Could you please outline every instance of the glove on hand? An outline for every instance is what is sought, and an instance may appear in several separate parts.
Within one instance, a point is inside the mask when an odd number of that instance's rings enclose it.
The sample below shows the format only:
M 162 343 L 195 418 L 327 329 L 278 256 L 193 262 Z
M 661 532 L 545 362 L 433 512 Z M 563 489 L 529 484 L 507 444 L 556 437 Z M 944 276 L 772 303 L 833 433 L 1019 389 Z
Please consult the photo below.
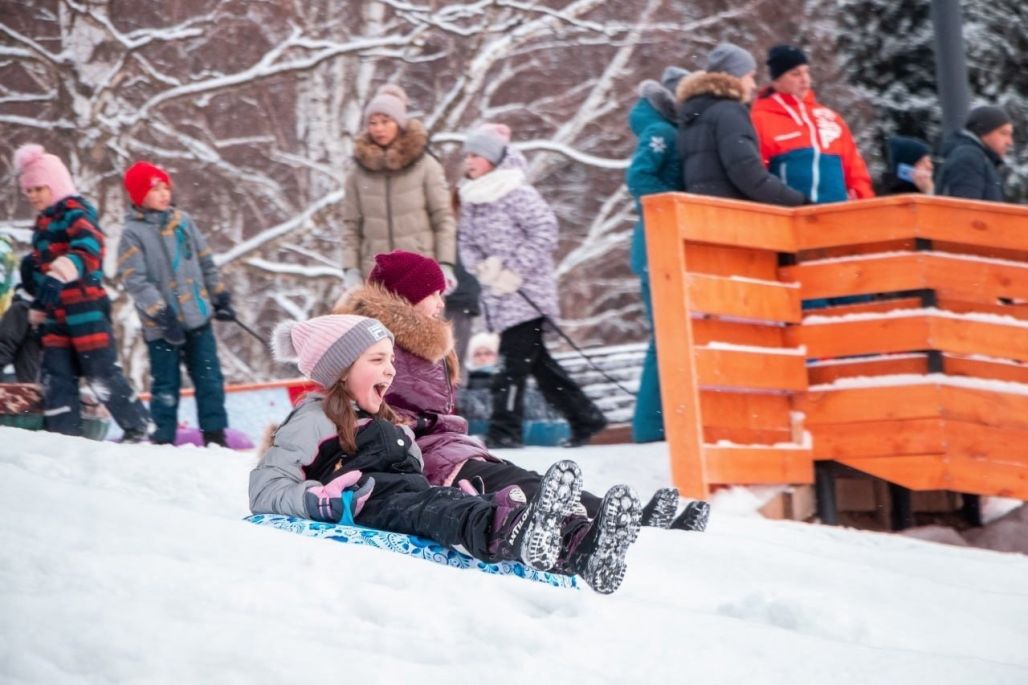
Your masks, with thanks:
M 215 310 L 214 315 L 215 319 L 222 321 L 234 321 L 236 318 L 236 314 L 231 304 L 231 295 L 226 291 L 214 296 L 213 302 Z
M 449 295 L 458 285 L 457 278 L 453 267 L 448 264 L 439 264 L 443 273 L 446 286 L 443 292 L 444 296 Z
M 182 346 L 186 341 L 186 336 L 185 331 L 173 310 L 168 306 L 159 311 L 154 319 L 158 325 L 162 330 L 165 341 L 174 346 Z
M 349 268 L 343 270 L 343 290 L 346 291 L 350 290 L 363 284 L 363 278 L 358 268 Z
M 353 522 L 344 520 L 347 514 L 354 518 L 359 514 L 371 494 L 375 484 L 374 478 L 369 477 L 362 486 L 356 485 L 362 476 L 362 471 L 356 470 L 345 473 L 331 481 L 326 485 L 311 487 L 305 493 L 304 502 L 308 517 L 313 520 L 327 522 Z M 353 493 L 348 496 L 350 511 L 344 502 L 344 493 Z
M 511 270 L 504 268 L 489 287 L 493 294 L 503 296 L 516 292 L 520 287 L 523 281 L 520 275 Z
M 494 256 L 489 256 L 475 267 L 476 275 L 481 285 L 486 286 L 492 285 L 499 276 L 503 269 L 503 265 L 499 258 Z
M 46 309 L 49 310 L 54 308 L 59 305 L 61 292 L 65 284 L 61 281 L 50 275 L 46 275 L 38 287 L 35 296 L 36 301 Z

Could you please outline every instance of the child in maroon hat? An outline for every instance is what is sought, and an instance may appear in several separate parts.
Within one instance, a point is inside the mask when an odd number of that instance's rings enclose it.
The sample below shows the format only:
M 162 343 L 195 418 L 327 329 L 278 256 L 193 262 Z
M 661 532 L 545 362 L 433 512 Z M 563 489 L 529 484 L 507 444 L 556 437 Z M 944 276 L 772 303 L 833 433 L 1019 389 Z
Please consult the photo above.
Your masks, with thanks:
M 134 302 L 148 349 L 151 368 L 151 413 L 156 426 L 153 441 L 169 445 L 176 441 L 181 380 L 180 366 L 184 363 L 196 389 L 198 420 L 205 444 L 225 445 L 227 421 L 224 390 L 212 320 L 232 321 L 236 318 L 230 295 L 223 282 L 206 241 L 189 215 L 171 205 L 171 177 L 163 168 L 142 160 L 130 166 L 124 176 L 124 186 L 132 205 L 126 214 L 118 255 L 119 274 Z

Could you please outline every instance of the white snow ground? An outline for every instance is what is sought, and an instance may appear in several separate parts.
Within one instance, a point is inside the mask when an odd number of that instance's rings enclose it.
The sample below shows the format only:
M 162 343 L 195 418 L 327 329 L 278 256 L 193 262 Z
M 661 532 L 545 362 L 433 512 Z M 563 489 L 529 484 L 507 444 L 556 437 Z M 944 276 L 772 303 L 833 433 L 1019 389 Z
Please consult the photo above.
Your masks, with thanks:
M 0 441 L 0 683 L 146 683 L 459 682 L 704 683 L 1028 683 L 1028 557 L 939 545 L 901 537 L 762 519 L 745 511 L 745 495 L 729 493 L 717 502 L 707 534 L 645 530 L 631 553 L 628 577 L 618 594 L 607 596 L 448 568 L 368 548 L 309 539 L 247 524 L 247 476 L 254 457 L 225 450 L 112 445 L 2 427 Z M 646 494 L 667 480 L 666 443 L 651 445 L 529 449 L 506 455 L 540 469 L 554 459 L 572 457 L 582 464 L 588 488 L 600 490 L 622 479 Z

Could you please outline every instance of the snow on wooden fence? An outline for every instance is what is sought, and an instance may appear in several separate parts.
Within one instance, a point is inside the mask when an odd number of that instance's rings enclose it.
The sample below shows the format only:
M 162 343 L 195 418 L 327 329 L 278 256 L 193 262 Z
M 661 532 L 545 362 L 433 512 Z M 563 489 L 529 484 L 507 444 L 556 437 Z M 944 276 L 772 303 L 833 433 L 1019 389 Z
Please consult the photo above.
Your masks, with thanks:
M 811 483 L 814 461 L 834 461 L 909 488 L 1028 498 L 1028 208 L 914 195 L 792 209 L 683 194 L 664 194 L 643 199 L 665 417 L 675 483 L 685 494 L 703 498 L 717 484 Z

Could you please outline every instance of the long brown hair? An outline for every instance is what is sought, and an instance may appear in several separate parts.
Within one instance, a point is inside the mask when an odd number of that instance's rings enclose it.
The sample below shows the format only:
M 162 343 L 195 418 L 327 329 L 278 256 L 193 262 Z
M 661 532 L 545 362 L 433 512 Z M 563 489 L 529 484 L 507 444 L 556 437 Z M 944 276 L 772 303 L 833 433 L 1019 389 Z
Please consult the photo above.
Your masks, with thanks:
M 356 436 L 358 419 L 354 407 L 355 402 L 342 380 L 349 371 L 349 366 L 337 381 L 327 390 L 323 404 L 323 410 L 326 415 L 337 427 L 340 444 L 344 452 L 349 455 L 355 455 L 357 450 L 356 445 Z M 375 416 L 395 424 L 399 422 L 398 417 L 383 399 L 380 409 Z

